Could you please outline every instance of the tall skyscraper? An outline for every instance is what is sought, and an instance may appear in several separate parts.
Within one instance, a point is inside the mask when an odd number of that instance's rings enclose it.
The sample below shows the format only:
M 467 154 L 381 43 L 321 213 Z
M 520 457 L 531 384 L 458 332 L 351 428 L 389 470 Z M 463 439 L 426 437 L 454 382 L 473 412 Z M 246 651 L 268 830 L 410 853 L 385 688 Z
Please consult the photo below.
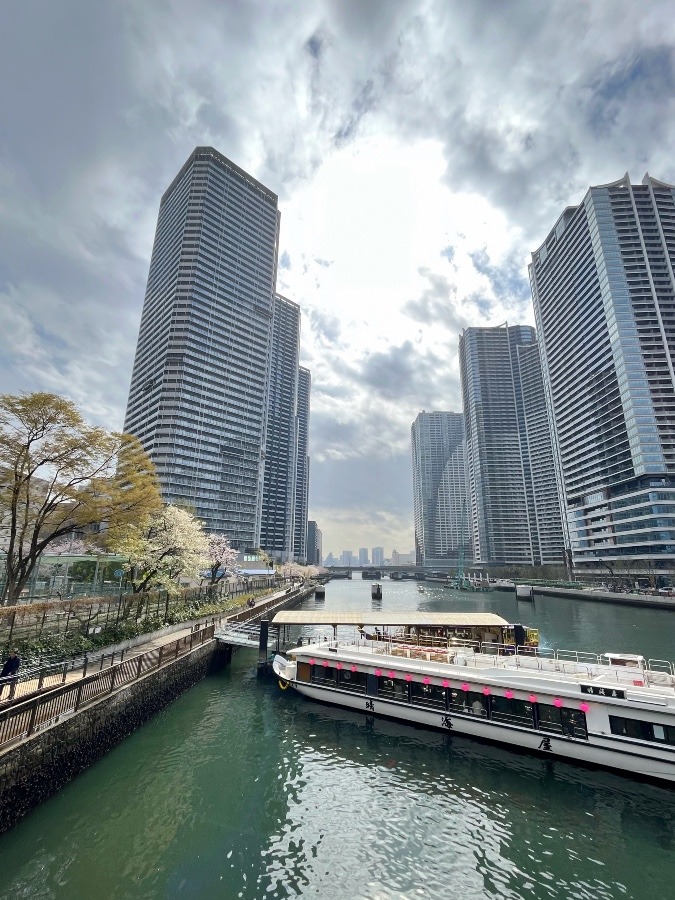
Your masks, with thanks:
M 265 470 L 270 480 L 265 512 L 266 539 L 275 552 L 281 532 L 285 546 L 293 539 L 293 511 L 297 505 L 296 484 L 289 499 L 284 493 L 285 472 L 292 474 L 298 441 L 295 418 L 287 431 L 289 404 L 298 404 L 291 385 L 299 367 L 295 319 L 298 307 L 281 298 L 274 302 L 279 221 L 276 195 L 211 147 L 197 147 L 161 199 L 124 428 L 138 437 L 156 465 L 164 500 L 192 508 L 209 531 L 225 533 L 239 550 L 260 547 Z M 271 389 L 271 442 L 267 444 L 267 420 Z M 307 491 L 306 463 L 303 490 Z
M 623 574 L 630 568 L 634 576 L 673 575 L 675 560 L 675 187 L 645 175 L 641 185 L 632 185 L 628 174 L 614 183 L 590 188 L 580 205 L 566 208 L 540 248 L 533 255 L 529 270 L 537 325 L 542 345 L 542 360 L 548 409 L 553 428 L 557 474 L 562 494 L 568 543 L 577 571 Z
M 322 533 L 315 520 L 309 520 L 307 526 L 307 565 L 321 566 L 323 561 L 322 546 Z
M 414 514 L 416 564 L 430 569 L 456 567 L 462 554 L 471 563 L 471 547 L 468 520 L 463 415 L 457 412 L 420 412 L 411 427 Z
M 534 491 L 532 454 L 528 441 L 528 420 L 531 428 L 532 450 L 536 451 L 536 468 L 545 466 L 545 449 L 536 444 L 545 438 L 540 429 L 543 410 L 535 405 L 542 400 L 534 385 L 537 376 L 535 334 L 532 326 L 505 326 L 466 329 L 460 337 L 460 369 L 466 430 L 470 517 L 475 562 L 528 565 L 554 561 L 562 565 L 562 554 L 555 560 L 556 546 L 562 550 L 560 514 L 544 537 L 545 554 L 537 524 L 546 510 L 554 512 L 558 503 L 555 491 L 550 495 L 540 486 Z M 544 504 L 538 514 L 536 503 Z
M 299 351 L 300 347 L 300 309 L 297 304 L 277 294 L 274 298 L 265 459 L 260 545 L 272 558 L 284 562 L 294 558 L 295 519 L 298 443 L 297 411 Z
M 304 564 L 307 554 L 306 540 L 307 536 L 310 459 L 308 453 L 308 446 L 310 411 L 311 377 L 310 371 L 301 366 L 298 371 L 298 384 L 296 408 L 297 412 L 296 473 L 294 519 L 294 541 L 293 550 L 296 561 Z
M 359 565 L 364 566 L 369 566 L 369 556 L 367 548 L 359 548 L 358 557 L 359 555 Z
M 374 566 L 383 566 L 385 557 L 384 554 L 384 547 L 374 547 L 371 554 L 372 564 Z

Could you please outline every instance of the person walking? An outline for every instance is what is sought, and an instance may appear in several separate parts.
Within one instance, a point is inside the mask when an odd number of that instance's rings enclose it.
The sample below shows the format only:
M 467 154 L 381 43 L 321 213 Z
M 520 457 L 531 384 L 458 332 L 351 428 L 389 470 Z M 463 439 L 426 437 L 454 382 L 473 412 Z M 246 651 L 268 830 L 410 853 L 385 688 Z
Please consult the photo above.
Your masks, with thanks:
M 4 664 L 0 674 L 0 699 L 6 684 L 10 689 L 10 698 L 12 694 L 12 687 L 18 680 L 17 672 L 20 666 L 20 658 L 15 650 L 12 650 Z

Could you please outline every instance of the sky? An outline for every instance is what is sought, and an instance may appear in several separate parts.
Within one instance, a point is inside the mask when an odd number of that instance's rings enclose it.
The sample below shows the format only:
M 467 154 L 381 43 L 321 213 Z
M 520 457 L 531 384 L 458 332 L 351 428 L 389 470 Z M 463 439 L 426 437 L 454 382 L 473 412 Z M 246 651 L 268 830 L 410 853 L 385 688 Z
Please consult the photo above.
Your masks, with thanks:
M 0 3 L 0 392 L 52 391 L 72 398 L 90 422 L 118 430 L 122 427 L 160 197 L 196 145 L 212 145 L 279 195 L 281 215 L 278 291 L 301 305 L 302 361 L 312 372 L 309 515 L 322 529 L 324 553 L 377 546 L 406 553 L 414 546 L 409 428 L 420 410 L 461 410 L 457 339 L 464 327 L 534 322 L 526 266 L 565 206 L 579 204 L 589 186 L 618 180 L 627 170 L 635 183 L 648 171 L 658 179 L 675 183 L 675 17 L 672 2 L 494 0 L 145 0 L 26 0 Z

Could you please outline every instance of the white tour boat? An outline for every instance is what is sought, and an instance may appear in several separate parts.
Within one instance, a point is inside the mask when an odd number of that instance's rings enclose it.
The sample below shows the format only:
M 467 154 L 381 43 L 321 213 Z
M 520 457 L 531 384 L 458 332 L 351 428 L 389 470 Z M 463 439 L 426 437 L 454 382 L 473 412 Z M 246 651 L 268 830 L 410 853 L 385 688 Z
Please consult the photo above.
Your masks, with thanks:
M 411 641 L 411 628 L 404 629 L 405 639 L 391 632 L 371 640 L 363 633 L 373 616 L 327 612 L 319 623 L 316 614 L 286 611 L 275 616 L 275 622 L 312 623 L 334 625 L 356 625 L 361 631 L 349 638 L 323 638 L 319 642 L 302 645 L 274 658 L 273 669 L 283 688 L 290 686 L 309 698 L 376 715 L 497 742 L 573 762 L 599 765 L 637 776 L 675 783 L 675 675 L 672 663 L 629 654 L 546 650 L 533 646 L 519 646 L 492 641 L 494 633 L 508 634 L 511 627 L 500 617 L 488 614 L 430 614 L 426 631 L 437 637 L 424 639 L 421 613 L 398 614 L 391 627 L 414 619 L 413 633 L 423 637 Z M 457 636 L 467 632 L 486 635 L 488 640 L 467 640 Z

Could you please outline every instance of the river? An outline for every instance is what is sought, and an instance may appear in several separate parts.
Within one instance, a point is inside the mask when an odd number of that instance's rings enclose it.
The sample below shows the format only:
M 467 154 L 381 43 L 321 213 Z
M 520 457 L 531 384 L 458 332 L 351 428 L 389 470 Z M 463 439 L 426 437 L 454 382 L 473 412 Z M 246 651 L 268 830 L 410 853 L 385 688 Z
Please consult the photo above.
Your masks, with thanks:
M 255 653 L 242 650 L 226 670 L 199 683 L 0 839 L 0 898 L 19 898 L 290 898 L 393 900 L 397 898 L 556 898 L 670 900 L 675 887 L 675 791 L 630 780 L 621 776 L 541 759 L 461 738 L 320 706 L 255 675 Z M 370 600 L 370 581 L 330 581 L 325 602 L 307 601 L 305 607 L 491 611 L 540 628 L 543 645 L 592 650 L 636 651 L 653 658 L 673 658 L 675 612 L 546 598 L 527 604 L 506 593 L 466 595 L 431 586 L 421 595 L 413 582 L 383 582 L 383 601 Z

